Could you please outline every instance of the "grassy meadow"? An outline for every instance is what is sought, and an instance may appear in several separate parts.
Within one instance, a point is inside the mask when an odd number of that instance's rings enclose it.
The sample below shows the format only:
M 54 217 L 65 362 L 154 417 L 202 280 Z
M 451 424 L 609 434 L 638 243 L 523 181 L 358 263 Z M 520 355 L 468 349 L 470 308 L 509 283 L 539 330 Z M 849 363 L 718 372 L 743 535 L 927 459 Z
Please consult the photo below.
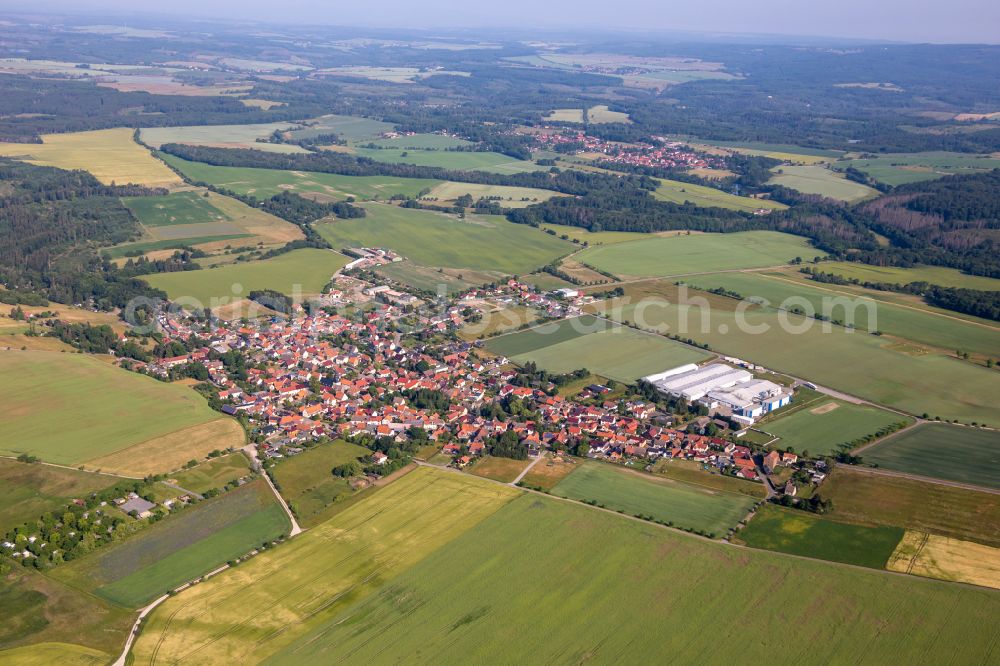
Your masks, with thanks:
M 297 518 L 309 525 L 314 521 L 310 520 L 329 506 L 350 496 L 355 492 L 351 487 L 348 479 L 337 477 L 331 473 L 334 467 L 370 456 L 370 451 L 363 447 L 338 440 L 311 448 L 286 460 L 279 461 L 270 471 L 282 494 Z
M 261 544 L 288 533 L 290 526 L 286 516 L 263 480 L 257 480 L 211 499 L 200 502 L 154 524 L 117 543 L 95 551 L 52 570 L 52 575 L 61 581 L 123 606 L 135 608 L 188 581 L 250 551 Z
M 923 153 L 881 154 L 877 156 L 840 160 L 832 164 L 834 168 L 841 169 L 852 167 L 867 174 L 879 182 L 892 186 L 937 179 L 949 175 L 974 173 L 1000 168 L 1000 156 L 942 152 L 927 152 Z
M 530 460 L 517 460 L 488 456 L 478 459 L 469 470 L 473 475 L 507 483 L 512 483 L 530 463 Z
M 771 231 L 753 231 L 729 234 L 698 234 L 650 237 L 637 240 L 588 248 L 575 256 L 578 261 L 620 276 L 651 277 L 678 276 L 693 273 L 766 267 L 783 265 L 798 257 L 811 257 L 819 252 L 804 238 Z
M 335 247 L 383 247 L 392 249 L 418 264 L 430 267 L 461 268 L 499 272 L 507 274 L 522 274 L 538 268 L 571 251 L 573 245 L 528 226 L 514 224 L 499 216 L 468 215 L 465 219 L 434 212 L 409 209 L 383 204 L 367 204 L 365 218 L 317 223 L 316 230 Z
M 232 125 L 178 126 L 174 127 L 146 128 L 140 130 L 140 137 L 143 142 L 152 147 L 158 149 L 165 144 L 172 143 L 223 148 L 253 149 L 269 152 L 292 153 L 307 153 L 307 150 L 297 145 L 260 142 L 256 139 L 266 139 L 276 131 L 282 131 L 299 127 L 296 123 L 278 122 L 258 124 Z
M 377 139 L 380 134 L 393 131 L 396 127 L 392 124 L 363 117 L 330 114 L 311 119 L 303 122 L 304 128 L 293 130 L 287 133 L 291 138 L 295 140 L 333 133 L 348 141 L 365 141 Z
M 804 194 L 813 194 L 849 203 L 853 203 L 878 196 L 878 191 L 863 184 L 846 179 L 843 175 L 824 166 L 812 165 L 777 166 L 772 170 L 775 174 L 767 183 L 780 185 Z
M 41 144 L 0 143 L 0 156 L 11 157 L 39 165 L 56 167 L 69 170 L 80 169 L 88 171 L 104 184 L 133 184 L 161 187 L 182 185 L 180 178 L 162 163 L 151 155 L 147 149 L 133 141 L 133 129 L 117 128 L 73 133 L 43 135 Z
M 864 450 L 861 455 L 866 463 L 875 463 L 881 468 L 992 488 L 1000 488 L 1000 433 L 974 428 L 931 423 L 923 424 Z
M 5 533 L 9 529 L 26 521 L 34 519 L 44 513 L 62 509 L 73 500 L 107 488 L 122 480 L 117 477 L 39 464 L 30 464 L 7 459 L 0 459 L 0 483 L 4 490 L 0 497 L 0 533 Z
M 247 296 L 253 290 L 272 289 L 290 296 L 319 293 L 333 275 L 350 261 L 346 256 L 329 250 L 307 248 L 288 252 L 266 260 L 251 261 L 194 271 L 154 274 L 142 278 L 153 287 L 164 290 L 172 301 L 199 307 L 218 307 Z
M 228 482 L 247 476 L 250 472 L 248 458 L 241 451 L 211 459 L 192 468 L 185 469 L 171 476 L 170 482 L 189 491 L 201 494 L 212 489 L 222 489 Z
M 787 553 L 795 555 L 880 569 L 884 567 L 905 533 L 902 528 L 886 526 L 872 527 L 843 523 L 819 517 L 801 510 L 787 509 L 768 504 L 762 507 L 743 530 L 736 537 L 750 547 Z
M 165 661 L 266 660 L 317 627 L 321 627 L 349 606 L 389 584 L 393 578 L 473 527 L 518 494 L 516 490 L 462 475 L 420 467 L 280 547 L 262 554 L 166 601 L 149 617 L 132 653 L 137 664 Z
M 665 179 L 659 179 L 661 184 L 653 193 L 654 197 L 661 200 L 681 204 L 688 202 L 701 207 L 714 207 L 747 212 L 753 212 L 759 209 L 778 210 L 788 209 L 786 205 L 775 201 L 738 196 L 718 189 L 706 186 Z
M 444 181 L 431 179 L 401 178 L 386 176 L 346 176 L 334 174 L 241 167 L 214 166 L 199 162 L 188 161 L 171 155 L 162 155 L 166 162 L 183 173 L 193 181 L 206 183 L 260 199 L 268 198 L 285 191 L 313 197 L 323 201 L 346 200 L 349 196 L 360 200 L 387 199 L 396 194 L 413 197 L 425 190 L 432 189 Z
M 204 398 L 186 386 L 167 384 L 148 377 L 126 371 L 86 355 L 23 351 L 0 353 L 0 375 L 6 378 L 0 387 L 0 420 L 5 424 L 0 433 L 0 454 L 14 456 L 27 453 L 53 463 L 78 465 L 175 432 L 222 419 L 220 415 L 209 408 Z M 216 448 L 233 442 L 218 440 Z
M 989 291 L 1000 291 L 1000 280 L 983 276 L 970 275 L 953 268 L 930 266 L 921 266 L 912 268 L 884 267 L 852 262 L 831 262 L 822 264 L 819 268 L 823 271 L 851 279 L 872 282 L 880 282 L 905 285 L 911 282 L 922 281 L 941 286 Z
M 529 161 L 520 160 L 500 153 L 487 152 L 433 150 L 410 150 L 395 148 L 376 149 L 372 148 L 355 147 L 351 150 L 352 154 L 381 162 L 407 164 L 420 166 L 439 167 L 450 170 L 483 171 L 504 174 L 513 174 L 541 170 L 546 168 Z
M 670 523 L 679 528 L 698 531 L 719 539 L 743 519 L 756 501 L 752 498 L 740 494 L 687 484 L 604 463 L 586 462 L 557 484 L 551 491 L 555 495 L 583 501 L 596 501 L 598 505 L 630 515 L 649 517 L 657 521 Z
M 772 447 L 782 450 L 790 446 L 800 454 L 805 450 L 811 455 L 833 455 L 842 444 L 847 444 L 867 435 L 874 434 L 883 428 L 907 419 L 897 414 L 866 405 L 859 405 L 823 397 L 802 408 L 774 419 L 756 427 L 780 438 Z
M 677 663 L 731 663 L 773 659 L 777 653 L 804 663 L 960 660 L 967 663 L 990 659 L 993 637 L 982 629 L 1000 610 L 1000 595 L 993 592 L 834 566 L 830 564 L 713 544 L 581 506 L 535 495 L 518 498 L 388 582 L 375 594 L 358 600 L 269 658 L 272 664 L 359 662 L 363 663 L 428 662 L 644 663 L 669 655 Z M 624 609 L 640 609 L 657 622 L 640 622 Z M 158 636 L 144 636 L 139 642 L 149 646 Z M 149 652 L 137 653 L 137 663 L 146 663 Z M 174 634 L 187 633 L 180 624 Z
M 495 185 L 476 184 L 447 181 L 434 187 L 425 197 L 438 200 L 442 203 L 452 203 L 459 197 L 469 193 L 477 201 L 482 198 L 492 199 L 505 208 L 521 208 L 545 201 L 559 194 L 553 191 L 535 188 Z

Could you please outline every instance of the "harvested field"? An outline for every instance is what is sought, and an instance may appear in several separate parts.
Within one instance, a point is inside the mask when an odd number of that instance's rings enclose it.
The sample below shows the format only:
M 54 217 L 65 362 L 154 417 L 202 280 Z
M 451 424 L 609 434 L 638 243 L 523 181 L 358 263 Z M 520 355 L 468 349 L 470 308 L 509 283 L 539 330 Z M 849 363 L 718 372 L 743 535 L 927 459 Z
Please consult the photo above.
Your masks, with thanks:
M 576 469 L 581 463 L 570 457 L 546 453 L 543 460 L 536 464 L 520 482 L 525 486 L 531 488 L 538 488 L 548 491 L 554 487 L 564 478 Z
M 960 582 L 1000 589 L 1000 549 L 971 542 L 908 530 L 887 564 L 889 570 L 942 580 Z

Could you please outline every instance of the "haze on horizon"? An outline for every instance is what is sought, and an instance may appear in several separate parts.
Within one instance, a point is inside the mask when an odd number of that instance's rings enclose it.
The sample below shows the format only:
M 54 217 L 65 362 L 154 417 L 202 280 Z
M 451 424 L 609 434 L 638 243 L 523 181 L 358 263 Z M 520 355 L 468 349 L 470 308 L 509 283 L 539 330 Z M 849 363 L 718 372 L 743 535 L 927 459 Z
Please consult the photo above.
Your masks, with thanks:
M 86 0 L 82 3 L 65 0 L 40 0 L 27 8 L 21 3 L 0 0 L 0 9 L 18 14 L 27 11 L 121 13 L 123 19 L 136 12 L 179 18 L 200 18 L 266 21 L 307 25 L 321 24 L 381 28 L 473 28 L 612 29 L 770 35 L 814 36 L 907 42 L 960 43 L 1000 43 L 1000 3 L 993 0 L 957 0 L 947 3 L 915 2 L 908 0 L 842 0 L 837 3 L 815 3 L 798 0 L 705 0 L 699 3 L 664 0 L 620 0 L 616 2 L 572 2 L 568 0 L 507 0 L 500 4 L 451 0 L 379 0 L 368 2 L 288 0 L 278 3 L 255 0 L 174 0 L 168 4 L 126 0 Z

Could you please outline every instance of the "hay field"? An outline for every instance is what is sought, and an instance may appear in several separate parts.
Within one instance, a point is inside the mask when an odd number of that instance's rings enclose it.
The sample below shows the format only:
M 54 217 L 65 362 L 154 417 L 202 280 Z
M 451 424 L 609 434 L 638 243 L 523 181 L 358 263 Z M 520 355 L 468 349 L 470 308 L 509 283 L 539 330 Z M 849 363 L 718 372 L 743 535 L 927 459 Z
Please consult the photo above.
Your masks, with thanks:
M 744 518 L 756 500 L 745 495 L 698 486 L 651 475 L 610 464 L 589 461 L 578 466 L 576 470 L 557 484 L 551 491 L 554 495 L 585 501 L 596 501 L 598 505 L 630 515 L 643 516 L 681 528 L 703 532 L 714 538 L 720 538 Z
M 654 236 L 634 241 L 588 248 L 576 255 L 576 260 L 620 276 L 678 276 L 693 273 L 784 265 L 796 257 L 811 257 L 818 251 L 804 238 L 771 231 L 752 231 L 728 234 L 711 233 L 668 236 Z
M 596 306 L 616 320 L 639 321 L 643 327 L 692 338 L 718 352 L 749 360 L 774 370 L 799 377 L 917 415 L 927 412 L 944 418 L 1000 424 L 1000 408 L 993 399 L 1000 379 L 996 371 L 943 354 L 914 354 L 891 339 L 832 326 L 828 330 L 817 320 L 749 305 L 743 312 L 736 312 L 740 302 L 705 292 L 689 291 L 687 304 L 681 304 L 682 294 L 669 280 L 625 285 L 626 296 Z
M 0 431 L 0 454 L 16 456 L 24 452 L 58 464 L 78 465 L 181 430 L 219 420 L 222 416 L 209 408 L 203 397 L 187 387 L 169 384 L 123 370 L 87 355 L 24 351 L 0 353 L 0 375 L 6 379 L 0 386 L 0 419 L 5 425 Z M 138 457 L 132 464 L 143 467 L 148 461 Z M 227 443 L 219 441 L 213 449 Z
M 547 115 L 543 117 L 543 120 L 553 122 L 580 123 L 584 123 L 584 109 L 574 109 L 566 108 L 564 109 L 556 109 L 552 111 Z
M 1000 488 L 1000 432 L 967 427 L 928 423 L 902 433 L 865 450 L 862 454 L 866 463 L 876 463 L 881 467 L 897 471 L 992 488 Z
M 1000 611 L 1000 594 L 863 570 L 708 543 L 578 505 L 538 496 L 524 496 L 514 501 L 400 575 L 376 594 L 360 600 L 271 658 L 274 664 L 331 663 L 395 663 L 415 660 L 430 663 L 581 663 L 651 663 L 668 656 L 675 663 L 744 663 L 786 655 L 788 661 L 810 663 L 989 661 L 994 642 L 991 632 L 983 631 Z M 655 622 L 636 621 L 636 614 L 656 618 Z
M 702 207 L 715 207 L 746 212 L 753 212 L 759 209 L 774 210 L 786 210 L 788 206 L 776 201 L 739 196 L 711 187 L 665 179 L 658 179 L 661 184 L 653 193 L 654 198 L 674 203 L 683 204 L 687 202 Z
M 1000 589 L 1000 549 L 971 542 L 908 530 L 886 566 L 889 570 L 942 580 L 960 582 Z
M 302 127 L 296 123 L 284 122 L 238 125 L 216 125 L 145 128 L 140 130 L 140 137 L 143 142 L 152 147 L 158 149 L 164 144 L 173 143 L 224 148 L 241 148 L 280 153 L 309 153 L 306 149 L 294 144 L 268 143 L 257 141 L 257 139 L 265 139 L 275 132 L 282 132 Z
M 343 176 L 334 174 L 237 167 L 223 167 L 188 161 L 169 155 L 164 155 L 162 159 L 194 181 L 206 183 L 231 190 L 239 194 L 249 195 L 261 200 L 288 191 L 305 196 L 314 195 L 319 201 L 334 201 L 354 197 L 361 200 L 376 199 L 388 199 L 396 193 L 412 197 L 425 190 L 429 190 L 443 182 L 439 180 L 402 178 L 383 176 Z
M 288 252 L 267 260 L 251 261 L 194 271 L 154 274 L 142 278 L 152 286 L 165 290 L 171 300 L 180 302 L 186 307 L 191 306 L 216 308 L 233 302 L 238 298 L 245 297 L 253 290 L 272 289 L 293 297 L 319 293 L 328 282 L 333 274 L 348 263 L 348 258 L 336 252 L 321 249 L 307 248 Z
M 482 198 L 494 200 L 500 205 L 506 208 L 520 208 L 539 203 L 560 195 L 554 191 L 535 188 L 508 186 L 472 184 L 448 181 L 434 187 L 425 197 L 437 199 L 443 202 L 452 202 L 459 197 L 469 193 L 477 201 Z
M 0 143 L 0 156 L 12 157 L 38 165 L 51 166 L 69 170 L 80 169 L 88 171 L 104 184 L 135 184 L 160 187 L 168 187 L 182 185 L 180 178 L 162 163 L 151 155 L 148 150 L 133 141 L 133 130 L 126 128 L 111 129 L 61 134 L 42 135 L 43 144 L 22 144 Z
M 615 111 L 610 110 L 607 105 L 597 105 L 587 109 L 587 122 L 593 124 L 622 123 L 631 123 L 630 118 L 628 113 Z
M 531 227 L 511 223 L 501 216 L 467 215 L 464 219 L 436 212 L 402 208 L 383 204 L 366 204 L 366 218 L 333 221 L 316 224 L 314 229 L 335 247 L 382 247 L 391 248 L 417 264 L 430 267 L 461 268 L 517 274 L 524 274 L 541 267 L 572 250 L 572 245 Z
M 518 491 L 467 476 L 421 467 L 284 545 L 223 573 L 168 600 L 150 615 L 133 651 L 136 664 L 182 661 L 263 661 L 366 596 L 378 591 L 396 576 L 473 527 L 517 495 Z
M 767 183 L 780 185 L 804 194 L 814 194 L 848 203 L 854 203 L 879 196 L 879 192 L 863 184 L 848 180 L 840 173 L 818 165 L 792 165 L 777 167 L 771 171 L 775 174 Z

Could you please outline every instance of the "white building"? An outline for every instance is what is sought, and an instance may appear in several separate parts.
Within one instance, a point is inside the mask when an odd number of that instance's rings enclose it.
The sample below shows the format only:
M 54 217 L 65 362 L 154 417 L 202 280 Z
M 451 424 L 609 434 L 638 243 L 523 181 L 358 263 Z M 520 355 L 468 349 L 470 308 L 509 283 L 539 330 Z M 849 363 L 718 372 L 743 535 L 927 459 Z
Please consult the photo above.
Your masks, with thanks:
M 745 424 L 751 424 L 763 415 L 789 403 L 792 398 L 792 393 L 776 383 L 760 379 L 755 379 L 751 373 L 745 370 L 718 363 L 712 363 L 702 367 L 689 364 L 643 378 L 665 394 L 683 398 L 690 402 L 699 402 L 714 411 L 724 406 L 735 420 Z

